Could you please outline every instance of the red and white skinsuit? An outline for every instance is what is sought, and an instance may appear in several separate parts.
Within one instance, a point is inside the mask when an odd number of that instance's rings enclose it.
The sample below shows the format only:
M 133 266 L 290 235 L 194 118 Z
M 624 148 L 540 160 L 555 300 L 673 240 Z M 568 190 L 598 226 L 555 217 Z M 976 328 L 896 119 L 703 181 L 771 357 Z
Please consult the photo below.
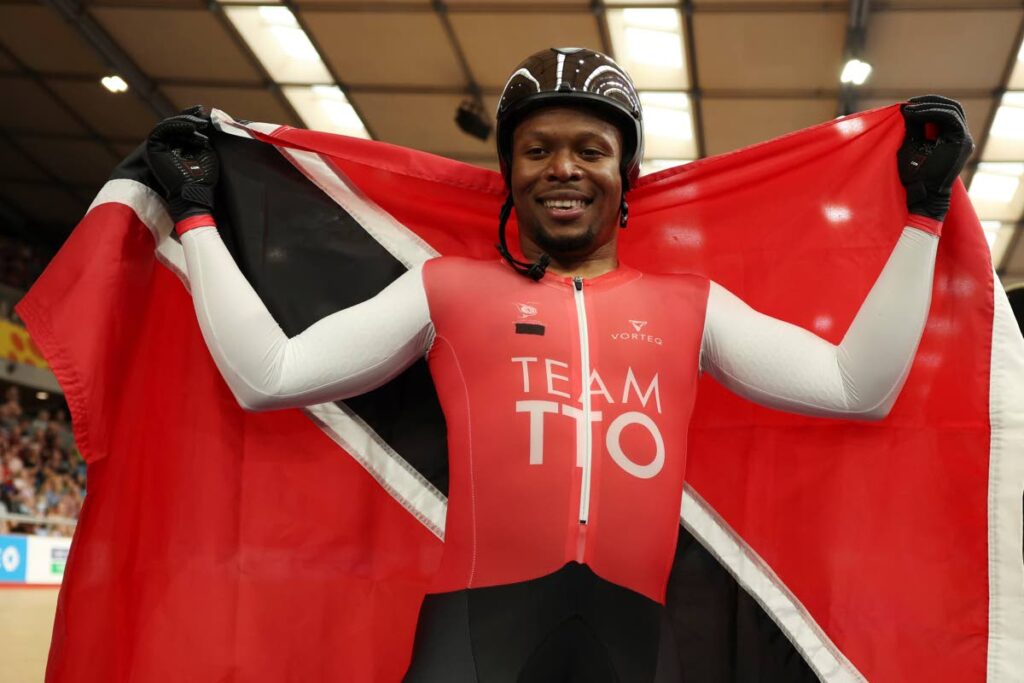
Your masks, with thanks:
M 550 574 L 572 560 L 586 564 L 602 578 L 663 603 L 677 537 L 689 423 L 700 371 L 709 372 L 734 392 L 770 407 L 808 414 L 876 420 L 887 414 L 907 375 L 928 313 L 939 225 L 913 215 L 841 344 L 834 346 L 806 330 L 755 312 L 719 285 L 701 277 L 649 275 L 622 265 L 605 275 L 585 280 L 546 275 L 537 283 L 521 276 L 503 262 L 441 257 L 409 271 L 372 299 L 324 318 L 289 340 L 235 265 L 210 220 L 192 219 L 182 238 L 197 314 L 207 343 L 228 384 L 244 408 L 260 410 L 317 404 L 357 395 L 389 381 L 425 354 L 448 425 L 450 482 L 445 550 L 432 592 L 515 583 Z

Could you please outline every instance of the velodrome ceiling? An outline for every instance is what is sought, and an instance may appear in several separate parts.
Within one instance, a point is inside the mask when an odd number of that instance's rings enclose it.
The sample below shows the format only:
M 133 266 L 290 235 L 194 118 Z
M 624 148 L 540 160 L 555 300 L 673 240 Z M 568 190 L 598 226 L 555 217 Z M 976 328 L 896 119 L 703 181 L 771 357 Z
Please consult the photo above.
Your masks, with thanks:
M 453 122 L 456 107 L 468 98 L 479 103 L 490 118 L 507 74 L 527 53 L 552 45 L 584 46 L 610 53 L 631 71 L 645 95 L 651 169 L 727 151 L 852 112 L 935 91 L 962 101 L 980 149 L 964 175 L 992 243 L 995 262 L 1006 283 L 1024 279 L 1024 99 L 1024 0 L 873 0 L 739 0 L 629 1 L 389 0 L 385 1 L 301 0 L 285 3 L 189 0 L 0 1 L 0 219 L 7 228 L 34 231 L 57 243 L 69 231 L 118 160 L 137 145 L 160 116 L 195 103 L 212 104 L 238 117 L 365 135 L 494 168 L 493 140 L 481 141 L 460 131 Z M 862 86 L 840 86 L 840 75 L 848 58 L 856 56 L 874 67 Z M 128 92 L 110 93 L 99 80 L 116 74 L 125 80 Z

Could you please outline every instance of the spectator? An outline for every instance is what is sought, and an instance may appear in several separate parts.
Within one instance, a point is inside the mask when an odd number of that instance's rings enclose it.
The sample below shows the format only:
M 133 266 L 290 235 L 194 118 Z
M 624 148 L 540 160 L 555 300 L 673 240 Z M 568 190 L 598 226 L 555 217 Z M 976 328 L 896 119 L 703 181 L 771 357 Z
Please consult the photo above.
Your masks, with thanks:
M 26 414 L 21 405 L 18 388 L 11 386 L 4 393 L 5 401 L 0 407 L 0 515 L 11 513 L 47 519 L 77 519 L 85 495 L 86 467 L 74 443 L 66 411 L 41 410 L 34 416 Z M 41 535 L 65 535 L 69 530 L 65 525 L 29 524 L 0 519 L 0 532 L 33 533 Z

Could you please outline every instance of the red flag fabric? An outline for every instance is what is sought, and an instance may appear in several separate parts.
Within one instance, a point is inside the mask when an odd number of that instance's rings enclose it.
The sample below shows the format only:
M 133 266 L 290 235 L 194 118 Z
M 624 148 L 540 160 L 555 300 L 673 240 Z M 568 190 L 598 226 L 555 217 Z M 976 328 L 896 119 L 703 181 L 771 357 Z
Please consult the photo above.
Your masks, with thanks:
M 89 491 L 66 571 L 47 674 L 48 681 L 384 681 L 399 680 L 408 661 L 419 602 L 443 540 L 444 487 L 413 467 L 357 414 L 335 406 L 252 415 L 241 410 L 221 380 L 198 333 L 180 252 L 159 197 L 137 176 L 113 179 L 18 309 L 66 392 L 80 447 L 89 463 Z M 695 413 L 681 522 L 765 609 L 817 676 L 827 681 L 1012 681 L 1024 679 L 1024 569 L 1021 562 L 1021 495 L 1024 490 L 1024 345 L 992 269 L 987 246 L 962 186 L 958 184 L 940 243 L 931 315 L 908 381 L 889 418 L 870 424 L 794 416 L 757 407 L 702 379 Z M 641 270 L 706 274 L 763 311 L 838 343 L 899 236 L 907 215 L 894 160 L 904 130 L 897 106 L 826 123 L 773 141 L 645 177 L 630 195 L 631 223 L 622 240 L 622 259 Z M 390 145 L 276 126 L 238 123 L 218 114 L 218 127 L 252 146 L 275 148 L 304 176 L 310 190 L 330 199 L 405 267 L 440 253 L 491 258 L 504 183 L 492 172 Z M 235 216 L 247 215 L 246 201 L 273 211 L 243 163 L 225 168 Z

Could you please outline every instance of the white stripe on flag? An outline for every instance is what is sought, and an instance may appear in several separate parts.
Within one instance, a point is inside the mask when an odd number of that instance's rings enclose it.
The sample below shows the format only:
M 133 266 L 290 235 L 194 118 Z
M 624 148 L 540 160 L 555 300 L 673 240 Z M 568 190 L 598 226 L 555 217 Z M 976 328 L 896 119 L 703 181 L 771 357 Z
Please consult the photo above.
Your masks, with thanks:
M 320 154 L 278 146 L 277 149 L 314 183 L 360 224 L 367 233 L 407 268 L 411 268 L 439 255 L 435 249 L 363 194 L 355 185 Z
M 440 254 L 415 233 L 397 220 L 368 197 L 340 171 L 320 154 L 291 148 L 281 145 L 274 146 L 313 183 L 359 223 L 361 227 L 394 257 L 410 269 Z M 223 132 L 243 137 L 253 137 L 247 131 L 254 131 L 271 136 L 282 127 L 278 125 L 252 122 L 248 123 L 238 123 L 221 110 L 213 110 L 211 117 L 216 127 Z
M 820 679 L 826 683 L 849 683 L 867 681 L 864 677 L 825 634 L 803 606 L 765 562 L 711 507 L 690 485 L 685 484 L 681 512 L 682 523 L 694 536 L 759 604 L 776 623 Z
M 447 504 L 445 496 L 417 472 L 368 425 L 348 409 L 329 404 L 308 407 L 305 412 L 334 442 L 340 445 L 376 479 L 381 486 L 434 534 L 443 539 Z M 153 235 L 157 260 L 169 268 L 181 281 L 186 288 L 190 290 L 183 248 L 170 235 L 173 225 L 162 198 L 148 186 L 134 180 L 118 179 L 106 182 L 90 206 L 89 210 L 102 204 L 117 203 L 129 207 Z
M 418 472 L 357 415 L 343 404 L 325 403 L 308 407 L 303 410 L 337 443 L 349 453 L 397 500 L 439 538 L 444 539 L 447 498 Z
M 87 212 L 102 204 L 117 203 L 130 207 L 139 219 L 150 231 L 154 239 L 157 259 L 166 266 L 189 288 L 183 249 L 179 243 L 170 237 L 173 227 L 173 223 L 167 211 L 165 203 L 159 194 L 145 184 L 129 179 L 115 179 L 107 182 L 94 199 Z
M 1005 293 L 997 277 L 993 275 L 994 301 L 989 397 L 991 438 L 990 445 L 988 505 L 989 533 L 989 630 L 987 680 L 992 683 L 1018 683 L 1024 680 L 1024 561 L 1021 544 L 1024 539 L 1024 401 L 1024 341 Z
M 256 139 L 250 134 L 249 129 L 271 137 L 278 129 L 285 127 L 278 124 L 272 124 L 256 122 L 241 123 L 236 121 L 224 111 L 215 108 L 211 110 L 211 121 L 216 129 L 223 133 L 245 138 L 250 139 Z

